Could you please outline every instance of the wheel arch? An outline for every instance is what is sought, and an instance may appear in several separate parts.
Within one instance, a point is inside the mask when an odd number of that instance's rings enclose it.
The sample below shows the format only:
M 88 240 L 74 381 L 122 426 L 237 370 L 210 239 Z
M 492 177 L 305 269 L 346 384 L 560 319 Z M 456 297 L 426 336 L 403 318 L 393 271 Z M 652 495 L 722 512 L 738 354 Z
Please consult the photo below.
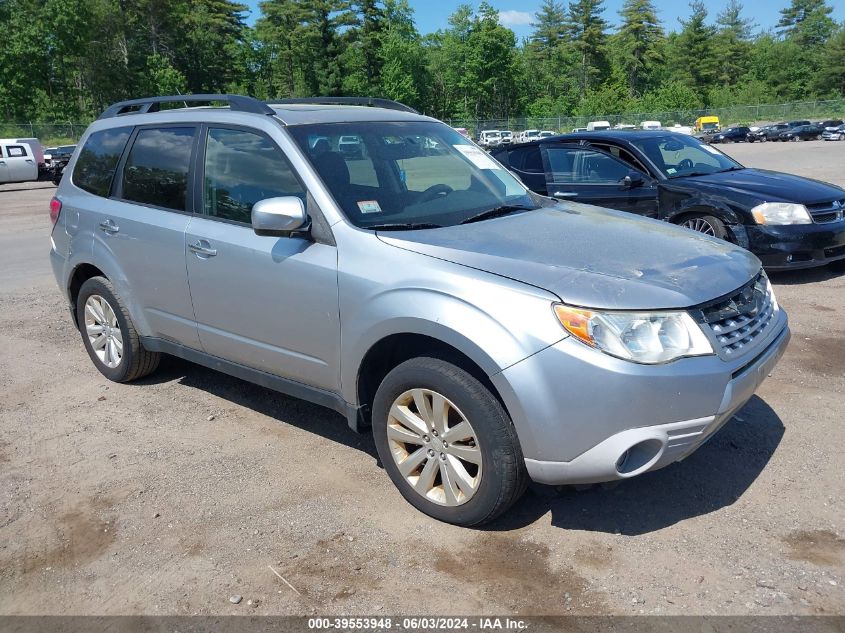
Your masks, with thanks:
M 388 334 L 372 344 L 364 355 L 358 367 L 356 378 L 355 391 L 360 412 L 359 423 L 365 426 L 369 426 L 372 404 L 377 390 L 384 378 L 390 371 L 401 363 L 416 357 L 427 356 L 447 361 L 465 370 L 487 388 L 507 411 L 507 407 L 501 395 L 491 380 L 488 372 L 482 365 L 490 366 L 491 359 L 484 360 L 471 357 L 472 352 L 468 353 L 454 344 L 432 335 L 410 332 Z
M 90 263 L 85 262 L 77 265 L 73 270 L 68 280 L 67 289 L 68 296 L 72 307 L 71 313 L 75 326 L 79 326 L 75 307 L 80 290 L 82 286 L 88 279 L 99 276 L 109 279 L 109 277 L 98 267 Z

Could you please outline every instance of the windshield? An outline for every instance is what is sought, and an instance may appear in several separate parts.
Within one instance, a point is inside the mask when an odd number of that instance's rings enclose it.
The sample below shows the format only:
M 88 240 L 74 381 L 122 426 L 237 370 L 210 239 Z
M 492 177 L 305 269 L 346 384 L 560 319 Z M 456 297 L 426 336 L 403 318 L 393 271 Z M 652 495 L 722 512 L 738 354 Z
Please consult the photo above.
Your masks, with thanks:
M 669 136 L 656 136 L 630 140 L 633 144 L 639 148 L 658 168 L 666 178 L 674 178 L 720 172 L 743 168 L 741 164 L 733 160 L 717 149 L 693 137 L 677 134 Z
M 486 211 L 503 207 L 536 208 L 532 198 L 522 184 L 489 155 L 450 127 L 437 122 L 362 122 L 291 126 L 287 129 L 306 155 L 351 223 L 360 228 L 393 226 L 400 229 L 403 225 L 448 226 L 455 225 Z M 352 136 L 360 141 L 355 153 L 339 148 L 339 140 Z

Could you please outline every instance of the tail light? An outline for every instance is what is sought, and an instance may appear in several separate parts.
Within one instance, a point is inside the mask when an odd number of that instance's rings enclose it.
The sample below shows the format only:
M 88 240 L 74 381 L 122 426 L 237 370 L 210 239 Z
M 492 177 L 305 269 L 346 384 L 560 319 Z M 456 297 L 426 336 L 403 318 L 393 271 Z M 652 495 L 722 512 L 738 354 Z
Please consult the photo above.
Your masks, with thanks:
M 62 207 L 62 203 L 57 197 L 53 197 L 50 202 L 50 218 L 53 225 L 57 224 Z

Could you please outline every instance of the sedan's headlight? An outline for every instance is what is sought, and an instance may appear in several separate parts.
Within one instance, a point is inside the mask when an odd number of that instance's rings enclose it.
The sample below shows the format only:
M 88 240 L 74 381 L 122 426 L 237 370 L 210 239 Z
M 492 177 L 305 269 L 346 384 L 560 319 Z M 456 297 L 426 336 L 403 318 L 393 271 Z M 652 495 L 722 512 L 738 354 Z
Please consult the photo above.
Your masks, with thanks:
M 808 224 L 812 223 L 812 219 L 808 211 L 804 205 L 800 204 L 780 202 L 767 202 L 754 207 L 751 211 L 753 217 L 756 222 L 761 225 L 777 225 Z
M 562 304 L 555 304 L 554 309 L 556 316 L 565 329 L 581 341 L 610 355 L 637 363 L 650 364 L 665 363 L 682 357 L 708 355 L 713 354 L 713 348 L 703 331 L 687 312 L 680 311 L 666 312 L 621 312 L 599 311 L 572 307 Z

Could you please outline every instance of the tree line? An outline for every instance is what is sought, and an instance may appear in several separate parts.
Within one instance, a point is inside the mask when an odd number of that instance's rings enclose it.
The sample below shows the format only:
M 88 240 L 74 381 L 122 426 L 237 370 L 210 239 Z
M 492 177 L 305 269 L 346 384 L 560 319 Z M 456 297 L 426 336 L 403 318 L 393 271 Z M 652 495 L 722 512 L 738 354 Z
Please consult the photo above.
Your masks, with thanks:
M 254 26 L 245 23 L 247 7 L 232 0 L 0 0 L 0 121 L 80 121 L 96 116 L 108 103 L 127 98 L 159 94 L 226 92 L 250 94 L 263 99 L 319 95 L 358 95 L 392 97 L 438 118 L 494 118 L 663 111 L 842 97 L 845 93 L 845 26 L 834 22 L 827 0 L 790 0 L 774 29 L 761 31 L 737 0 L 731 0 L 713 17 L 702 0 L 691 1 L 688 14 L 675 28 L 662 23 L 652 0 L 626 0 L 613 28 L 602 0 L 544 1 L 534 17 L 531 35 L 520 42 L 512 30 L 500 24 L 498 12 L 489 4 L 461 5 L 449 16 L 448 28 L 421 35 L 407 0 L 263 0 Z

